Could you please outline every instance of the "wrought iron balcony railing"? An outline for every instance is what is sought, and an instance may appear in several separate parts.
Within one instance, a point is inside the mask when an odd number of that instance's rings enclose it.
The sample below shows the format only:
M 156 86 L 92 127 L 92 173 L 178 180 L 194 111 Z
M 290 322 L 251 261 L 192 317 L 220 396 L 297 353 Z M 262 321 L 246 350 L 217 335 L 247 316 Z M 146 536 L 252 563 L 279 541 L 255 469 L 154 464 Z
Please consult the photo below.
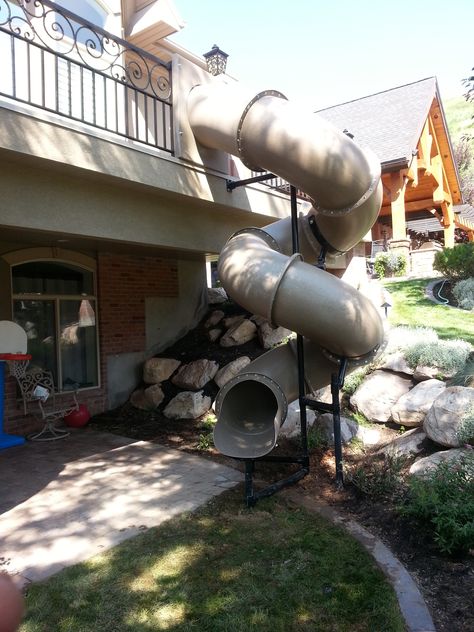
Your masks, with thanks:
M 0 94 L 15 100 L 169 152 L 173 152 L 171 84 L 171 70 L 170 65 L 47 0 L 21 0 L 18 5 L 8 0 L 0 0 L 0 55 L 2 69 L 0 75 Z
M 261 184 L 275 190 L 285 193 L 289 195 L 290 193 L 290 185 L 287 181 L 282 178 L 278 176 L 274 176 L 274 177 L 262 182 Z M 296 196 L 300 199 L 311 201 L 309 196 L 306 193 L 299 189 L 297 189 Z M 252 176 L 263 175 L 259 172 L 252 172 Z

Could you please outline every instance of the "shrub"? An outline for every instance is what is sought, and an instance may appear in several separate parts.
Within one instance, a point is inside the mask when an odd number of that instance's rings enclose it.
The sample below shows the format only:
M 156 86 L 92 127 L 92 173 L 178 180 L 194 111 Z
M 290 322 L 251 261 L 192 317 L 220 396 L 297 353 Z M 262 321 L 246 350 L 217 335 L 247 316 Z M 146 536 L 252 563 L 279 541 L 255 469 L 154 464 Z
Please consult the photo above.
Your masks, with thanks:
M 381 252 L 376 254 L 374 269 L 380 279 L 389 276 L 402 276 L 406 273 L 407 267 L 407 261 L 406 257 L 399 253 L 389 252 Z
M 434 367 L 438 368 L 442 372 L 451 374 L 461 370 L 464 366 L 472 350 L 471 345 L 465 341 L 461 340 L 438 340 L 434 342 L 417 342 L 408 347 L 404 351 L 404 356 L 409 366 L 413 368 L 419 365 Z
M 463 368 L 455 374 L 453 378 L 450 379 L 449 384 L 451 386 L 463 386 L 474 387 L 474 354 L 471 354 Z
M 474 278 L 472 277 L 458 282 L 453 286 L 453 293 L 460 308 L 467 310 L 474 310 Z
M 353 394 L 363 381 L 370 369 L 369 365 L 363 366 L 356 369 L 345 377 L 344 384 L 342 388 L 343 392 L 349 395 Z
M 371 498 L 391 498 L 396 497 L 402 494 L 404 489 L 401 471 L 405 464 L 405 459 L 401 457 L 393 457 L 387 456 L 380 460 L 375 460 L 364 462 L 363 464 L 347 469 L 346 474 L 346 480 L 353 484 L 360 493 Z
M 474 406 L 464 417 L 461 422 L 458 428 L 457 432 L 457 436 L 459 440 L 462 444 L 474 445 Z
M 469 455 L 457 463 L 442 463 L 422 477 L 416 476 L 409 477 L 408 490 L 405 502 L 399 509 L 401 514 L 416 521 L 422 527 L 428 527 L 437 547 L 444 553 L 465 553 L 474 547 L 474 455 Z
M 438 271 L 445 276 L 454 280 L 460 280 L 467 279 L 474 276 L 474 242 L 469 242 L 456 245 L 452 248 L 446 248 L 436 253 L 433 265 L 434 269 Z

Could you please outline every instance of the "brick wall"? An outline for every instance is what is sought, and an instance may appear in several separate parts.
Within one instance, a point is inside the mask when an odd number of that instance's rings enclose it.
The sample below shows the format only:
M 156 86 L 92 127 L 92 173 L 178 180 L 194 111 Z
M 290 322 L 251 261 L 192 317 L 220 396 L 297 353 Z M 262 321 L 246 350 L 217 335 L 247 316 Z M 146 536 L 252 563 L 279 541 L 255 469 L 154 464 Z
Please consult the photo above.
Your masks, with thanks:
M 102 254 L 98 260 L 98 290 L 101 348 L 101 354 L 115 354 L 137 352 L 145 350 L 145 298 L 153 296 L 158 297 L 177 297 L 179 292 L 177 261 L 151 257 L 137 257 Z
M 154 257 L 123 256 L 110 254 L 100 254 L 98 258 L 97 275 L 97 292 L 99 336 L 101 388 L 80 391 L 78 395 L 79 402 L 86 404 L 93 415 L 105 410 L 107 399 L 106 387 L 107 383 L 107 355 L 145 351 L 145 298 L 150 297 L 177 297 L 179 293 L 178 280 L 178 268 L 176 260 L 171 260 Z M 22 401 L 18 398 L 16 383 L 13 378 L 7 377 L 5 383 L 5 409 L 4 428 L 5 432 L 22 435 L 37 429 L 40 424 L 31 416 L 24 417 Z

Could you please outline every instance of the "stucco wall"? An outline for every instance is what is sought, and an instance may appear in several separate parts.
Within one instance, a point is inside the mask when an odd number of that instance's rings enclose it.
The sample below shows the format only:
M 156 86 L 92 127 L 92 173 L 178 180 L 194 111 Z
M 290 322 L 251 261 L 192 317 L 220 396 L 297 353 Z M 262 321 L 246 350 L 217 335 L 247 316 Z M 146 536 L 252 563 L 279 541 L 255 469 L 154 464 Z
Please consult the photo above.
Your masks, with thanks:
M 207 285 L 205 261 L 190 261 L 180 260 L 178 264 L 179 296 L 171 297 L 165 297 L 151 296 L 146 299 L 146 354 L 151 356 L 161 351 L 180 338 L 197 324 L 204 314 L 207 308 Z

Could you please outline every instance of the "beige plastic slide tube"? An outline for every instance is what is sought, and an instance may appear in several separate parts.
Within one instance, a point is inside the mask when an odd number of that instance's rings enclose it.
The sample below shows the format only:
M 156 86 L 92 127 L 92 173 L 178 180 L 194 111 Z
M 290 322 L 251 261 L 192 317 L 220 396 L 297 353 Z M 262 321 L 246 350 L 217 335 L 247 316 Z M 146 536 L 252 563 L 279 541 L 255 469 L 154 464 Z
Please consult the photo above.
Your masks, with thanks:
M 380 164 L 370 152 L 364 151 L 351 139 L 316 115 L 303 113 L 289 103 L 279 93 L 267 91 L 251 98 L 236 86 L 217 83 L 193 88 L 188 101 L 189 120 L 197 140 L 207 147 L 223 150 L 238 156 L 252 169 L 272 171 L 307 193 L 314 205 L 306 217 L 299 217 L 301 253 L 291 255 L 291 223 L 288 218 L 261 229 L 246 229 L 233 235 L 221 252 L 218 267 L 221 281 L 230 296 L 248 310 L 304 336 L 305 353 L 306 387 L 307 393 L 328 384 L 342 357 L 348 358 L 353 368 L 357 363 L 371 359 L 383 340 L 383 328 L 380 316 L 373 304 L 356 290 L 336 277 L 306 262 L 302 258 L 314 261 L 323 245 L 331 252 L 344 252 L 360 241 L 375 221 L 381 204 Z M 288 404 L 298 397 L 298 377 L 294 341 L 258 357 L 220 390 L 216 402 L 217 422 L 214 434 L 215 445 L 225 455 L 240 458 L 254 458 L 265 455 L 275 446 L 280 428 L 286 418 Z M 310 228 L 310 220 L 316 227 L 316 232 Z

